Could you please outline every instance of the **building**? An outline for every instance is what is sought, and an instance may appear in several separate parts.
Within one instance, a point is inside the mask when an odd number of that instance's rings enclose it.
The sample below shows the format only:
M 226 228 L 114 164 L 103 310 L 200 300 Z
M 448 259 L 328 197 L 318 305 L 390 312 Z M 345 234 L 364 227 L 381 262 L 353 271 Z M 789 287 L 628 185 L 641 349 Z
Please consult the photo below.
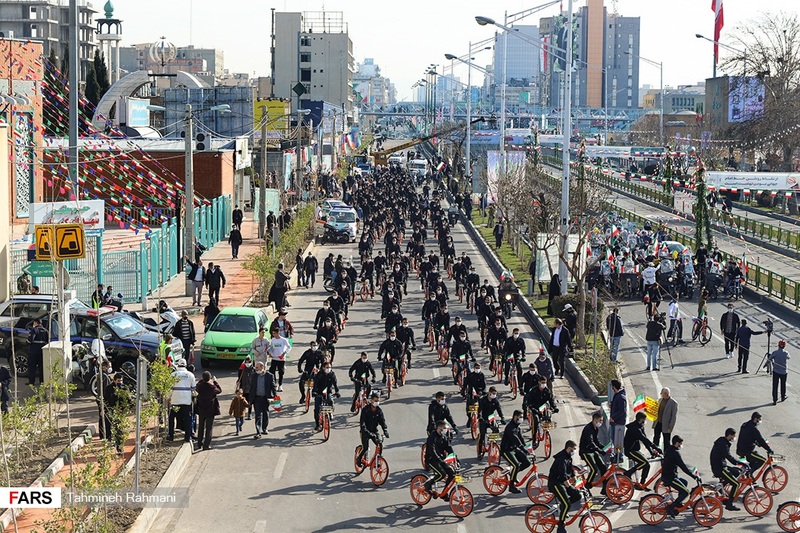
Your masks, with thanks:
M 247 86 L 218 86 L 209 88 L 166 88 L 163 93 L 164 103 L 164 137 L 171 138 L 180 137 L 184 128 L 185 106 L 191 103 L 194 116 L 195 134 L 204 134 L 210 137 L 223 138 L 231 138 L 245 136 L 252 137 L 254 120 L 254 88 Z M 212 106 L 230 105 L 230 112 L 209 111 Z
M 602 0 L 589 0 L 573 17 L 573 65 L 572 104 L 578 107 L 628 109 L 639 108 L 639 67 L 640 17 L 625 17 L 616 13 L 608 14 Z M 539 40 L 551 46 L 543 55 L 540 90 L 542 105 L 552 108 L 560 108 L 563 97 L 565 54 L 557 49 L 566 50 L 567 17 L 567 13 L 557 16 L 540 19 Z
M 275 51 L 273 56 L 274 92 L 277 98 L 292 98 L 292 110 L 303 109 L 308 101 L 323 101 L 339 106 L 343 105 L 348 115 L 352 114 L 354 102 L 353 87 L 354 66 L 353 45 L 341 12 L 276 12 L 275 17 Z
M 493 59 L 494 65 L 494 72 L 496 73 L 495 84 L 499 86 L 504 78 L 508 85 L 532 85 L 538 80 L 539 72 L 540 48 L 533 43 L 539 41 L 539 30 L 537 26 L 527 25 L 514 25 L 514 32 L 506 38 L 504 32 L 496 34 Z M 508 49 L 505 59 L 508 75 L 504 72 L 504 47 L 507 39 Z
M 66 0 L 1 0 L 0 5 L 0 31 L 3 37 L 42 42 L 42 55 L 48 58 L 52 50 L 62 62 L 66 56 L 69 40 L 69 6 Z M 80 79 L 85 80 L 88 64 L 93 61 L 97 44 L 95 38 L 96 27 L 94 22 L 95 10 L 92 3 L 85 0 L 78 0 L 79 18 L 79 54 L 81 61 Z
M 358 96 L 357 105 L 372 107 L 392 104 L 394 99 L 391 81 L 382 75 L 380 67 L 375 63 L 373 58 L 365 58 L 364 62 L 357 65 L 356 71 L 353 77 L 353 87 Z
M 182 47 L 176 47 L 174 60 L 170 61 L 164 69 L 165 73 L 174 73 L 179 70 L 194 74 L 213 86 L 216 80 L 224 77 L 226 73 L 224 66 L 224 52 L 213 48 L 197 48 L 190 45 Z M 162 66 L 158 58 L 151 56 L 150 51 L 153 43 L 141 43 L 120 48 L 120 68 L 128 72 L 134 72 L 140 70 L 146 70 L 162 73 Z

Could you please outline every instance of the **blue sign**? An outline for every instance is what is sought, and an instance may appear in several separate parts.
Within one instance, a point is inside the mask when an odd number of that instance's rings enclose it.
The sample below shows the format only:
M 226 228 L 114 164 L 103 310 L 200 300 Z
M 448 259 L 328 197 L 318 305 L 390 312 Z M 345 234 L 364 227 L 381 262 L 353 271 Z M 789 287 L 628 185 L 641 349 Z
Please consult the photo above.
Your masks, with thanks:
M 148 127 L 150 124 L 150 112 L 148 108 L 149 100 L 128 98 L 127 103 L 127 127 Z

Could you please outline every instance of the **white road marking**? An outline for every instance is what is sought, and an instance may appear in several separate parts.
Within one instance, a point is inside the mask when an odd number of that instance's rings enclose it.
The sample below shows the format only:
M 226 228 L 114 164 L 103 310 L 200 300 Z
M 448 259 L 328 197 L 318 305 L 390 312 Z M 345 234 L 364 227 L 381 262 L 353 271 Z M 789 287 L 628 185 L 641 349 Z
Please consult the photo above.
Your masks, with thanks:
M 274 474 L 274 479 L 280 479 L 288 458 L 288 452 L 282 452 L 279 457 L 275 467 Z
M 631 332 L 631 335 L 636 338 L 637 342 L 635 347 L 637 351 L 641 354 L 643 362 L 647 365 L 647 356 L 646 351 L 641 348 L 642 345 L 646 346 L 647 342 L 638 334 L 634 332 Z M 661 389 L 663 388 L 657 373 L 651 369 L 650 374 L 653 380 L 657 391 L 660 393 Z M 634 369 L 629 369 L 630 372 Z
M 463 524 L 459 524 L 457 527 L 457 533 L 467 533 L 467 529 Z
M 253 532 L 256 533 L 266 533 L 267 525 L 267 521 L 265 520 L 258 520 L 255 524 L 255 526 Z
M 438 368 L 433 368 L 432 371 L 434 378 L 434 379 L 438 379 L 440 376 L 440 369 Z

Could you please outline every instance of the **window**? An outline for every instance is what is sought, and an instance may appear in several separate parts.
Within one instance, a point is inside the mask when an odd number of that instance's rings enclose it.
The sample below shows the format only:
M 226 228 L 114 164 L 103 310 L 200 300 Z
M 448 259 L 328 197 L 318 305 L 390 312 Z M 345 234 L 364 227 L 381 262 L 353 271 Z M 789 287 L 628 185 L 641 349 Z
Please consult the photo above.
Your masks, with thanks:
M 311 46 L 311 39 L 307 36 L 301 36 L 300 41 L 300 46 Z
M 34 38 L 38 37 L 38 25 L 36 24 L 31 24 L 30 29 L 30 36 Z
M 300 55 L 300 62 L 311 62 L 311 53 L 309 52 L 301 52 Z
M 300 72 L 300 81 L 303 82 L 307 82 L 311 81 L 311 69 L 301 69 Z

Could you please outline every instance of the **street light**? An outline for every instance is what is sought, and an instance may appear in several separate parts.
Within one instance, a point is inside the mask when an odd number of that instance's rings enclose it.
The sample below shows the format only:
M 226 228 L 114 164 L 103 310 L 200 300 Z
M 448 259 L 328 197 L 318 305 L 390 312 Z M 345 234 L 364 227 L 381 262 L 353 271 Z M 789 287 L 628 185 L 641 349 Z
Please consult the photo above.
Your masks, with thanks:
M 743 76 L 746 76 L 747 62 L 747 49 L 739 49 L 721 42 L 704 36 L 700 34 L 695 34 L 696 38 L 705 40 L 711 42 L 728 50 L 734 52 L 743 54 Z M 716 78 L 717 58 L 715 54 L 714 58 L 713 73 L 713 77 Z
M 301 154 L 303 118 L 311 113 L 311 110 L 307 109 L 298 109 L 297 112 L 298 119 L 297 140 L 296 146 L 297 146 L 296 154 L 297 158 L 296 164 L 295 189 L 300 182 L 301 162 L 302 159 Z M 281 197 L 283 198 L 284 187 L 281 187 Z M 282 209 L 283 205 L 281 205 Z
M 665 146 L 664 129 L 664 98 L 665 100 L 663 81 L 663 62 L 659 62 L 634 54 L 626 49 L 625 54 L 639 59 L 652 66 L 658 67 L 660 71 L 660 98 L 659 129 L 660 143 L 662 147 Z

